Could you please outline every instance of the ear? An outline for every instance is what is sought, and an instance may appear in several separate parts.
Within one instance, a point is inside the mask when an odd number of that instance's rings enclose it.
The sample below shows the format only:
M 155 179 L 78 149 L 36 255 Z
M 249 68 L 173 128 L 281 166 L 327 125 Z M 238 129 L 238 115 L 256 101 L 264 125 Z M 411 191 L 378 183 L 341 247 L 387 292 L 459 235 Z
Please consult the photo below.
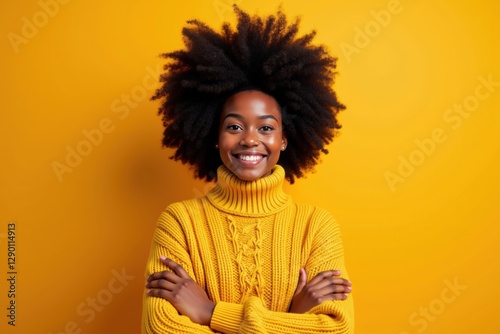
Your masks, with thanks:
M 288 142 L 285 134 L 283 134 L 282 139 L 281 151 L 284 151 L 286 149 Z

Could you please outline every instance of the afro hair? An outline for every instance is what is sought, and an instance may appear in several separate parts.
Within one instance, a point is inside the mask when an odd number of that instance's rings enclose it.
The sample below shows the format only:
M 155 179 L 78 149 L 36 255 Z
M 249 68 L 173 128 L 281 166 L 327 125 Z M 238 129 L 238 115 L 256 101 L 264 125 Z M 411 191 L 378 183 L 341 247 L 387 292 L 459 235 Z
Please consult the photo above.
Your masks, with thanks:
M 172 159 L 192 166 L 196 177 L 210 181 L 216 179 L 216 170 L 223 163 L 215 147 L 218 137 L 219 115 L 227 98 L 239 91 L 252 89 L 261 91 L 273 97 L 281 108 L 283 129 L 288 141 L 288 149 L 281 153 L 278 163 L 284 168 L 287 181 L 292 183 L 314 167 L 318 163 L 321 153 L 329 153 L 325 146 L 333 140 L 341 126 L 338 122 L 337 114 L 346 107 L 339 102 L 332 87 L 334 80 L 337 59 L 331 56 L 324 46 L 311 44 L 316 31 L 298 37 L 300 18 L 289 24 L 283 11 L 279 9 L 276 14 L 265 17 L 252 16 L 234 5 L 238 25 L 233 29 L 229 23 L 224 23 L 220 32 L 215 31 L 204 23 L 197 20 L 190 20 L 182 31 L 185 45 L 184 49 L 162 54 L 168 61 L 160 78 L 162 84 L 151 99 L 162 99 L 159 111 L 165 128 L 162 141 L 163 146 L 176 149 Z

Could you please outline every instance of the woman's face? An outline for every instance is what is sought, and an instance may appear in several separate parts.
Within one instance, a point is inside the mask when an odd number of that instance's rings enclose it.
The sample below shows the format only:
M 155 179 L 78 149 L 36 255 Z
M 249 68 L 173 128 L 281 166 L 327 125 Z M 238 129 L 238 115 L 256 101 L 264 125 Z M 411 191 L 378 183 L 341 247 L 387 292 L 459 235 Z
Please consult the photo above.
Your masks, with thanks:
M 272 169 L 278 161 L 281 151 L 286 148 L 287 142 L 282 130 L 282 120 L 278 105 L 274 98 L 260 91 L 252 90 L 240 92 L 230 97 L 224 105 L 220 119 L 218 145 L 222 161 L 227 168 L 240 179 L 247 181 L 253 181 L 270 174 Z

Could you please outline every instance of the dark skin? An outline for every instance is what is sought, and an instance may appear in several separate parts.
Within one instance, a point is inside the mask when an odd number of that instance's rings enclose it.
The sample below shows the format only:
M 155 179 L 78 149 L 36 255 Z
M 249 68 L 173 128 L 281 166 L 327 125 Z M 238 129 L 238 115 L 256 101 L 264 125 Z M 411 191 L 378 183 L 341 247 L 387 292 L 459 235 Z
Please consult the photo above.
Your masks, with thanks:
M 226 102 L 220 116 L 219 133 L 217 145 L 222 162 L 228 169 L 240 179 L 248 181 L 253 181 L 269 175 L 278 161 L 281 151 L 286 150 L 287 140 L 282 130 L 282 118 L 278 105 L 273 97 L 258 91 L 243 91 L 230 97 Z
M 305 268 L 300 268 L 299 281 L 289 311 L 291 313 L 305 313 L 313 307 L 318 305 L 325 301 L 334 300 L 345 300 L 350 292 L 352 291 L 352 285 L 350 281 L 336 276 L 341 276 L 341 270 L 336 270 L 324 271 L 315 276 L 308 284 L 307 281 L 307 274 Z
M 215 305 L 209 298 L 205 290 L 196 283 L 179 264 L 162 256 L 161 261 L 170 269 L 165 271 L 154 273 L 147 278 L 148 295 L 162 298 L 168 301 L 176 308 L 179 313 L 188 317 L 195 323 L 203 325 L 209 326 Z M 317 275 L 308 283 L 305 268 L 300 268 L 299 281 L 291 305 L 289 313 L 304 313 L 325 301 L 332 300 L 345 300 L 350 292 L 352 291 L 351 282 L 345 279 L 338 277 L 341 273 L 337 270 L 327 271 L 322 272 Z
M 182 266 L 167 258 L 162 257 L 161 260 L 170 270 L 154 273 L 148 277 L 146 287 L 152 290 L 148 290 L 149 295 L 166 299 L 176 308 L 179 313 L 188 317 L 195 323 L 203 325 L 209 326 L 213 311 L 215 307 L 215 303 L 208 298 L 206 291 L 199 286 L 187 273 Z
M 217 144 L 224 165 L 241 180 L 252 181 L 269 175 L 279 159 L 280 152 L 286 149 L 287 141 L 281 125 L 281 114 L 274 98 L 259 91 L 244 91 L 231 96 L 224 106 L 221 114 L 219 128 L 219 140 Z M 162 257 L 161 261 L 167 266 L 167 270 L 150 275 L 147 280 L 148 295 L 165 299 L 173 305 L 179 313 L 188 317 L 196 324 L 209 326 L 215 305 L 204 290 L 189 276 L 182 266 L 168 258 Z M 337 270 L 332 270 L 321 272 L 308 282 L 306 270 L 302 267 L 299 272 L 299 278 L 296 290 L 289 309 L 289 313 L 304 313 L 325 301 L 334 300 L 345 300 L 352 290 L 351 282 L 340 277 L 341 272 Z

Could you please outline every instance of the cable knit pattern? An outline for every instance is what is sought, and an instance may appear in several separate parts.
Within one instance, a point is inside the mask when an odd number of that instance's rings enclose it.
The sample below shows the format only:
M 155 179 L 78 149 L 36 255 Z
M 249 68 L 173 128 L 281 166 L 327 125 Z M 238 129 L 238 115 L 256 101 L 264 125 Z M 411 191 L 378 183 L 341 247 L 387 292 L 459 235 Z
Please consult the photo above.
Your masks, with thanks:
M 242 289 L 242 297 L 240 302 L 246 300 L 250 294 L 255 289 L 257 296 L 261 297 L 263 288 L 262 276 L 261 272 L 262 266 L 260 254 L 262 249 L 262 233 L 259 220 L 254 224 L 249 224 L 239 228 L 233 218 L 229 215 L 230 240 L 233 246 L 233 249 L 236 254 L 236 261 L 238 268 L 240 285 Z M 254 236 L 249 234 L 253 232 Z
M 344 262 L 342 241 L 339 226 L 327 211 L 314 207 L 294 204 L 289 196 L 283 192 L 284 172 L 282 166 L 276 166 L 271 175 L 252 182 L 241 181 L 222 165 L 218 171 L 218 183 L 205 197 L 172 204 L 160 215 L 154 235 L 145 275 L 167 269 L 160 261 L 161 254 L 169 257 L 183 266 L 191 277 L 206 290 L 209 298 L 216 303 L 210 326 L 202 326 L 191 322 L 189 318 L 178 314 L 177 310 L 168 302 L 160 298 L 144 295 L 143 308 L 142 333 L 353 333 L 354 323 L 352 296 L 343 301 L 329 301 L 315 307 L 304 314 L 287 313 L 297 285 L 300 267 L 305 267 L 309 281 L 321 271 L 335 269 L 342 270 L 342 277 L 348 278 Z

